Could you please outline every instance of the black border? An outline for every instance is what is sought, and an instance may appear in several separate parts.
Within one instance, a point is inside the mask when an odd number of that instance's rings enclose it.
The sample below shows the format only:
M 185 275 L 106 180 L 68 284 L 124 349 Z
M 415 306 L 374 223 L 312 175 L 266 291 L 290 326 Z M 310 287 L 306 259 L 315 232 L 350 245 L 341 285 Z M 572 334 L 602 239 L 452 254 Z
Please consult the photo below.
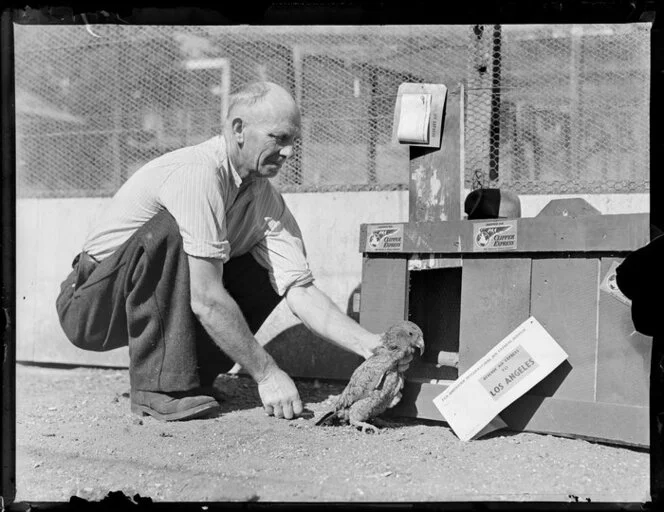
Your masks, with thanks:
M 657 0 L 476 0 L 442 2 L 415 0 L 398 4 L 382 1 L 269 2 L 262 0 L 248 2 L 232 1 L 230 7 L 220 0 L 207 5 L 170 6 L 140 5 L 119 8 L 92 2 L 54 5 L 16 3 L 4 4 L 0 26 L 1 120 L 2 180 L 0 218 L 1 223 L 2 279 L 0 294 L 3 309 L 2 406 L 2 469 L 0 494 L 6 508 L 15 496 L 15 321 L 15 152 L 13 23 L 43 24 L 120 23 L 143 25 L 222 25 L 226 24 L 283 25 L 459 24 L 580 23 L 630 23 L 642 21 L 652 22 L 650 136 L 650 213 L 652 225 L 664 229 L 664 206 L 656 200 L 661 194 L 664 178 L 660 171 L 664 166 L 664 146 L 658 138 L 664 118 L 664 48 L 664 37 L 661 19 L 664 13 Z M 664 369 L 658 363 L 664 356 L 655 335 L 651 376 L 651 493 L 654 506 L 664 499 L 664 450 L 656 419 L 664 410 L 660 388 L 664 383 Z M 551 510 L 579 508 L 589 509 L 641 509 L 642 504 L 532 503 L 480 503 L 445 503 L 444 509 L 530 509 Z M 289 509 L 314 508 L 318 505 L 248 503 L 222 507 L 242 509 L 278 508 Z M 357 508 L 438 509 L 440 504 L 357 504 Z M 81 503 L 29 503 L 32 510 L 81 508 Z M 113 510 L 140 506 L 135 503 L 116 499 L 96 507 Z M 172 503 L 145 504 L 147 509 L 172 509 Z M 200 510 L 203 504 L 179 503 L 178 510 L 190 508 Z M 321 503 L 321 507 L 338 508 L 343 505 Z M 16 510 L 28 510 L 19 503 L 9 507 Z M 221 507 L 213 503 L 205 503 L 210 511 Z
M 0 192 L 1 196 L 0 221 L 2 228 L 0 247 L 2 255 L 0 298 L 2 309 L 2 337 L 3 349 L 2 372 L 2 391 L 1 398 L 2 412 L 0 423 L 2 430 L 1 445 L 2 469 L 0 494 L 6 502 L 12 502 L 15 496 L 15 451 L 15 333 L 13 326 L 15 299 L 15 193 L 15 135 L 14 112 L 14 75 L 13 28 L 11 14 L 3 10 L 0 25 L 0 128 L 1 160 L 2 168 Z

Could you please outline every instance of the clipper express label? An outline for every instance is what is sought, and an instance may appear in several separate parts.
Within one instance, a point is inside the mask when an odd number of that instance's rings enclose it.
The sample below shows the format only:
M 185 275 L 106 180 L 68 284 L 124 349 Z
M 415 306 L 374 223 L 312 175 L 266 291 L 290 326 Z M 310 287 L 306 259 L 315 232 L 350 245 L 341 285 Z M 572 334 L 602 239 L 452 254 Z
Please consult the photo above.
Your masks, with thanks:
M 517 224 L 515 220 L 507 221 L 495 221 L 474 223 L 473 230 L 473 252 L 494 251 L 501 251 L 516 250 L 517 246 Z
M 391 224 L 387 225 L 377 225 L 368 227 L 366 249 L 367 252 L 387 251 L 401 251 L 403 248 L 403 225 L 397 224 Z

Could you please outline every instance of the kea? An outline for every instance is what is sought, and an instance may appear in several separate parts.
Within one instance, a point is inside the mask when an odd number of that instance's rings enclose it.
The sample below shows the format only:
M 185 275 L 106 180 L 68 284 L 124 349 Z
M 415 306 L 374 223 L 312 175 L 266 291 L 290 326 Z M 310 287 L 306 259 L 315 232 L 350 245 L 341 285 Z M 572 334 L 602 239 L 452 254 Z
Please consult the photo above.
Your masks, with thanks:
M 403 321 L 392 326 L 383 334 L 380 345 L 374 349 L 373 354 L 354 371 L 347 385 L 339 397 L 333 409 L 327 412 L 317 421 L 315 425 L 322 425 L 337 420 L 361 428 L 363 433 L 378 431 L 378 427 L 367 422 L 379 415 L 389 408 L 395 407 L 401 399 L 401 392 L 404 382 L 403 373 L 399 371 L 398 362 L 407 355 L 412 355 L 417 347 L 423 354 L 424 348 L 423 333 L 417 325 L 409 321 Z

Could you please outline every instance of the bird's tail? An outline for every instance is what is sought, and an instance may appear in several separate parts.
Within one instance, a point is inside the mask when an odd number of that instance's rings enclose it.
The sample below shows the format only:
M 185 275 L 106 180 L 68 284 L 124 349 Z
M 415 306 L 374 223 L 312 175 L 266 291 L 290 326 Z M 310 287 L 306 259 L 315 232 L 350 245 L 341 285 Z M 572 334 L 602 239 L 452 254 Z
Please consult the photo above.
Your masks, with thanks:
M 335 412 L 336 411 L 332 410 L 325 413 L 315 422 L 315 426 L 319 426 L 324 424 L 328 422 L 329 420 L 335 416 Z

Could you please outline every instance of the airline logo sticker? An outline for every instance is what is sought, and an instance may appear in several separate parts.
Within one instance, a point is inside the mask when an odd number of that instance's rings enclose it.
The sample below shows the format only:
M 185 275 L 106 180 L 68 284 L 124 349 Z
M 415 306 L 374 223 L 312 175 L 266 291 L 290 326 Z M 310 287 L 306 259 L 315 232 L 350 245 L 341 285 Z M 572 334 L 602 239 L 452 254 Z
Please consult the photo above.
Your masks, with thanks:
M 366 249 L 367 252 L 378 251 L 401 251 L 403 248 L 403 225 L 399 224 L 390 224 L 388 225 L 381 225 L 371 226 L 368 228 Z
M 626 305 L 631 307 L 631 300 L 624 295 L 619 288 L 616 281 L 618 262 L 614 261 L 611 265 L 600 285 L 600 289 Z
M 516 220 L 501 220 L 488 222 L 474 223 L 473 228 L 473 252 L 490 251 L 497 251 L 516 250 L 517 246 L 517 224 Z

